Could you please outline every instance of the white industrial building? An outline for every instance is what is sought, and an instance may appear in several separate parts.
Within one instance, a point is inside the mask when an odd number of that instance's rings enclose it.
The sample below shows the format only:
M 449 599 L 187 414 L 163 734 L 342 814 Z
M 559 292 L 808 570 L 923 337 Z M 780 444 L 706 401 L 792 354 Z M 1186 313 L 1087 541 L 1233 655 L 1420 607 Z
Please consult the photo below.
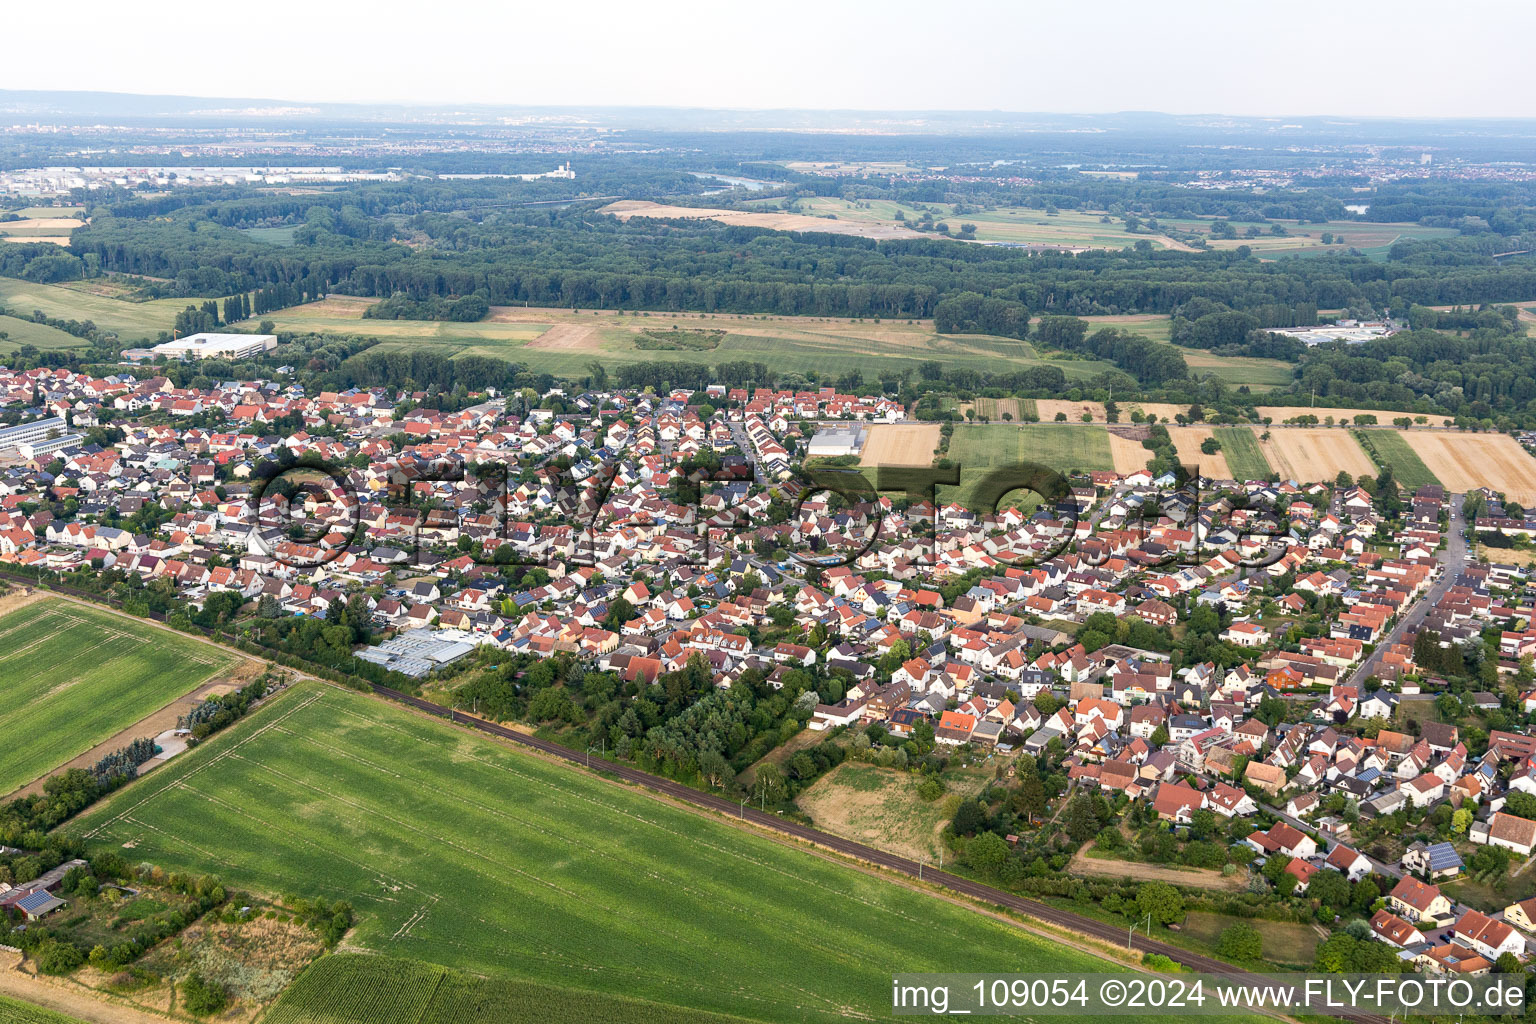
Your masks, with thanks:
M 1389 337 L 1399 330 L 1399 325 L 1389 320 L 1363 322 L 1354 320 L 1343 320 L 1335 324 L 1293 328 L 1265 328 L 1267 332 L 1296 339 L 1309 347 L 1338 341 L 1353 345 Z
M 18 450 L 25 446 L 34 446 L 69 434 L 69 428 L 63 417 L 53 416 L 0 429 L 0 451 Z
M 856 455 L 860 453 L 867 438 L 867 427 L 861 423 L 848 423 L 825 427 L 817 431 L 808 443 L 806 454 L 810 457 L 832 457 Z
M 152 354 L 184 359 L 189 358 L 200 359 L 213 358 L 236 359 L 248 358 L 276 348 L 277 335 L 251 334 L 199 333 L 155 346 L 150 350 Z

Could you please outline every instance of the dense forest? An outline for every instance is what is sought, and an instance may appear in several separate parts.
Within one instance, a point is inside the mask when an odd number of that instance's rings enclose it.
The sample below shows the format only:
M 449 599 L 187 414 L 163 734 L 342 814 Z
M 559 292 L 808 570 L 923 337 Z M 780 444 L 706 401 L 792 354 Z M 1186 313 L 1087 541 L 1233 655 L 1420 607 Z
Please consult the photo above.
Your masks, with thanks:
M 580 179 L 414 178 L 290 194 L 234 185 L 146 194 L 119 189 L 86 195 L 93 221 L 73 234 L 69 248 L 16 242 L 0 249 L 0 274 L 49 283 L 112 272 L 131 276 L 145 297 L 196 297 L 176 326 L 186 332 L 269 312 L 333 293 L 369 297 L 369 317 L 472 321 L 501 304 L 872 318 L 934 318 L 938 331 L 1026 338 L 1041 348 L 1111 362 L 1117 370 L 1079 384 L 1081 392 L 1156 395 L 1233 411 L 1256 400 L 1188 367 L 1182 349 L 1283 360 L 1296 365 L 1293 382 L 1267 398 L 1442 412 L 1468 421 L 1523 425 L 1536 398 L 1536 350 L 1508 303 L 1536 297 L 1536 212 L 1536 186 L 1518 182 L 1450 183 L 1424 181 L 1375 186 L 1351 215 L 1343 202 L 1360 197 L 1353 179 L 1314 188 L 1198 189 L 1151 171 L 1129 179 L 1049 170 L 1022 181 L 1008 164 L 978 164 L 953 178 L 813 177 L 768 162 L 781 142 L 748 133 L 695 160 L 678 153 L 586 158 Z M 1406 220 L 1456 231 L 1433 239 L 1403 239 L 1370 255 L 1341 246 L 1311 258 L 1262 259 L 1245 247 L 1184 252 L 1139 245 L 1071 254 L 920 238 L 877 241 L 848 235 L 782 232 L 696 220 L 616 219 L 599 211 L 611 197 L 662 198 L 681 205 L 732 205 L 741 193 L 716 194 L 688 165 L 758 175 L 767 196 L 833 195 L 956 204 L 957 211 L 1004 203 L 1108 211 L 1120 218 L 1194 217 Z M 337 386 L 412 382 L 434 390 L 534 387 L 542 377 L 510 362 L 358 352 L 312 367 Z M 936 386 L 1050 396 L 1066 387 L 1058 367 L 982 371 L 936 366 L 874 382 L 852 374 L 838 386 L 911 392 Z M 779 376 L 763 363 L 723 361 L 714 367 L 659 360 L 614 369 L 624 387 L 769 383 Z M 1321 309 L 1368 317 L 1391 311 L 1412 330 L 1367 345 L 1305 347 L 1267 330 L 1317 322 Z M 489 157 L 435 156 L 425 173 L 514 173 L 549 166 L 551 156 Z M 1170 314 L 1172 347 L 1120 330 L 1092 330 L 1079 316 Z M 282 245 L 250 229 L 289 228 Z

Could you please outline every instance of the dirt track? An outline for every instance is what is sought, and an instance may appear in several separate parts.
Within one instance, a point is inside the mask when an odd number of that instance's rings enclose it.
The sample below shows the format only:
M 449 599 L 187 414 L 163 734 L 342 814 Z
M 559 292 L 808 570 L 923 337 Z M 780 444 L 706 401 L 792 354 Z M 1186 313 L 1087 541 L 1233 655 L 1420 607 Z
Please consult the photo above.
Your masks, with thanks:
M 164 1024 L 169 1019 L 138 1008 L 96 998 L 71 982 L 40 979 L 30 972 L 16 969 L 21 959 L 13 954 L 0 954 L 0 993 L 94 1024 Z
M 1215 870 L 1092 858 L 1086 854 L 1095 845 L 1090 841 L 1075 854 L 1068 866 L 1070 873 L 1115 878 L 1129 878 L 1140 881 L 1162 881 L 1177 885 L 1190 886 L 1212 889 L 1242 889 L 1245 881 L 1237 875 L 1225 876 Z

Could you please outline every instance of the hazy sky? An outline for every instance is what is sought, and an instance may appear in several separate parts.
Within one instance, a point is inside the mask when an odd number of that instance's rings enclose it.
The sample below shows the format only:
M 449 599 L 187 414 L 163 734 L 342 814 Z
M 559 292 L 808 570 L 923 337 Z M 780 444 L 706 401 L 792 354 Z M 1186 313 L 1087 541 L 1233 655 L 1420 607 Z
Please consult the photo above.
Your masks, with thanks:
M 285 0 L 180 7 L 106 0 L 77 0 L 72 5 L 12 4 L 3 17 L 10 44 L 0 68 L 0 88 L 71 89 L 326 101 L 976 110 L 1089 112 L 1152 110 L 1180 113 L 1536 116 L 1536 99 L 1523 51 L 1536 34 L 1536 5 L 1519 0 L 1278 0 L 1082 0 L 1051 3 L 929 0 L 706 0 L 508 0 L 466 2 Z

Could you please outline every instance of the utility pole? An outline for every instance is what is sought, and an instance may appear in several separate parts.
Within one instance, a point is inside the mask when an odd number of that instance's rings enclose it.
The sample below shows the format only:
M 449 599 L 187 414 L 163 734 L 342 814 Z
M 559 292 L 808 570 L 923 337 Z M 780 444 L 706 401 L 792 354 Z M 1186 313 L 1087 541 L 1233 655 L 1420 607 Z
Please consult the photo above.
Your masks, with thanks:
M 1132 937 L 1135 929 L 1140 922 L 1134 922 L 1128 927 L 1127 946 L 1128 951 L 1132 950 Z M 1144 933 L 1150 937 L 1150 929 L 1151 915 L 1149 911 L 1145 920 Z

